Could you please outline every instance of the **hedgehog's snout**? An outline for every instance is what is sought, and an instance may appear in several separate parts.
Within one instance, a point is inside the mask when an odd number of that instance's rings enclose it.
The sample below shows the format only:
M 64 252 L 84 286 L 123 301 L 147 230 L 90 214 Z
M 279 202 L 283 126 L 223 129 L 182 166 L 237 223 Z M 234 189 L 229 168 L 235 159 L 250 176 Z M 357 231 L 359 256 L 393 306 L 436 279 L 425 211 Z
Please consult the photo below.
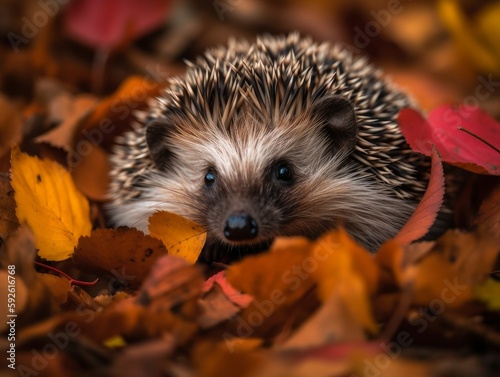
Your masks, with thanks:
M 256 238 L 258 234 L 258 225 L 256 221 L 252 216 L 247 213 L 243 211 L 238 211 L 233 213 L 227 218 L 224 229 L 224 235 L 228 241 L 247 241 Z

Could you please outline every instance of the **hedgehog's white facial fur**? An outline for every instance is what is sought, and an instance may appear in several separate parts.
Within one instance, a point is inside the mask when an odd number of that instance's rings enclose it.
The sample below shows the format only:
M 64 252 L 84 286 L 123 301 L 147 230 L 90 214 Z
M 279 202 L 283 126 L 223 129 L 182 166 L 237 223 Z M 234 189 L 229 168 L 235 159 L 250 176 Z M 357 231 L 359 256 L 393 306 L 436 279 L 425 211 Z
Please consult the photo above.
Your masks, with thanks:
M 148 113 L 139 114 L 146 126 L 120 137 L 112 161 L 109 214 L 115 225 L 129 225 L 147 231 L 148 217 L 158 210 L 166 210 L 183 215 L 208 227 L 208 241 L 228 245 L 257 244 L 281 235 L 303 235 L 315 237 L 330 228 L 342 225 L 359 241 L 372 250 L 395 234 L 409 216 L 425 188 L 421 173 L 426 167 L 417 165 L 409 156 L 411 152 L 395 121 L 399 110 L 408 104 L 406 97 L 390 86 L 366 63 L 326 44 L 318 45 L 293 33 L 288 37 L 263 37 L 252 46 L 234 43 L 226 49 L 213 50 L 189 66 L 185 77 L 173 79 L 162 97 L 152 104 Z M 225 227 L 233 213 L 244 213 L 254 220 L 258 228 L 256 235 L 242 240 L 228 238 Z M 284 182 L 277 179 L 275 167 L 283 162 L 293 173 L 293 179 Z M 204 179 L 208 171 L 212 182 L 208 188 Z

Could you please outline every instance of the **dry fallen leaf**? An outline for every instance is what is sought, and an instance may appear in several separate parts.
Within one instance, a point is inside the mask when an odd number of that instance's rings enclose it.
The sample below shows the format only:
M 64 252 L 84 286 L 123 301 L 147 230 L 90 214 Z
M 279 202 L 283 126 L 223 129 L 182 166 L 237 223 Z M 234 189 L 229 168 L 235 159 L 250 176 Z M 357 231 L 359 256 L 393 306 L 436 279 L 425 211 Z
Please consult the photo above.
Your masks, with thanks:
M 15 212 L 15 208 L 14 191 L 11 186 L 9 176 L 0 172 L 0 238 L 4 239 L 12 232 L 19 227 L 19 224 Z
M 150 340 L 137 344 L 133 344 L 123 349 L 114 361 L 110 375 L 123 376 L 146 377 L 160 375 L 166 370 L 166 366 L 170 363 L 169 358 L 175 350 L 177 345 L 174 339 L 169 334 L 165 334 L 159 339 Z
M 419 204 L 411 216 L 403 227 L 393 239 L 402 245 L 407 245 L 414 241 L 419 239 L 427 233 L 433 224 L 442 205 L 445 191 L 444 185 L 445 183 L 442 164 L 437 151 L 433 146 L 432 153 L 431 172 L 428 186 Z
M 500 311 L 500 282 L 497 281 L 490 278 L 485 283 L 480 285 L 476 287 L 475 292 L 475 297 L 481 301 L 486 303 L 489 309 L 493 311 L 493 310 Z
M 500 184 L 497 184 L 495 188 L 491 194 L 484 200 L 479 209 L 475 223 L 488 231 L 492 234 L 497 236 L 497 240 L 498 240 L 500 244 Z
M 109 172 L 110 168 L 109 163 L 109 156 L 100 146 L 93 146 L 85 156 L 76 156 L 74 162 L 75 162 L 71 168 L 71 173 L 76 186 L 90 199 L 98 202 L 102 202 L 108 199 L 109 177 Z
M 90 234 L 91 226 L 88 200 L 76 189 L 69 173 L 60 165 L 52 161 L 44 160 L 23 153 L 17 148 L 13 148 L 11 159 L 12 163 L 11 178 L 11 183 L 15 192 L 14 197 L 16 201 L 16 214 L 20 222 L 27 222 L 32 229 L 35 236 L 39 256 L 48 260 L 57 261 L 66 259 L 72 254 L 80 236 Z
M 8 105 L 0 105 L 0 146 L 0 171 L 9 171 L 11 148 L 2 148 L 17 141 L 22 150 L 68 167 L 75 186 L 91 201 L 90 211 L 69 211 L 74 220 L 88 219 L 101 229 L 75 238 L 79 242 L 69 260 L 32 265 L 38 253 L 25 221 L 16 219 L 14 189 L 0 175 L 0 279 L 5 280 L 5 265 L 15 264 L 19 298 L 16 328 L 16 374 L 61 377 L 69 375 L 124 376 L 228 377 L 435 376 L 498 375 L 497 352 L 500 348 L 497 271 L 482 285 L 492 268 L 499 242 L 483 232 L 498 236 L 498 195 L 493 194 L 494 179 L 470 179 L 453 207 L 457 224 L 473 233 L 447 235 L 442 241 L 401 245 L 393 240 L 371 255 L 340 231 L 327 234 L 324 239 L 279 238 L 271 249 L 258 254 L 230 253 L 221 263 L 239 255 L 241 260 L 228 267 L 216 262 L 205 270 L 197 252 L 203 247 L 204 231 L 195 232 L 183 221 L 162 213 L 151 220 L 151 237 L 133 229 L 108 229 L 106 207 L 110 152 L 123 133 L 147 123 L 165 107 L 153 97 L 163 97 L 166 85 L 176 86 L 166 100 L 185 106 L 196 87 L 179 88 L 168 76 L 185 73 L 185 66 L 175 69 L 183 59 L 194 60 L 200 51 L 225 43 L 228 35 L 251 40 L 259 29 L 294 28 L 318 40 L 346 42 L 341 48 L 367 54 L 367 61 L 379 62 L 426 109 L 464 99 L 468 106 L 486 108 L 495 119 L 499 119 L 497 68 L 478 71 L 459 56 L 442 24 L 435 3 L 360 0 L 356 2 L 316 0 L 250 1 L 241 2 L 218 0 L 213 4 L 173 2 L 169 0 L 147 0 L 147 4 L 168 4 L 170 11 L 162 16 L 153 12 L 166 7 L 145 7 L 143 3 L 125 10 L 120 0 L 110 2 L 74 0 L 67 6 L 58 6 L 58 17 L 52 17 L 57 1 L 22 1 L 8 0 L 0 5 L 0 28 L 30 40 L 13 49 L 0 43 L 0 89 Z M 475 61 L 477 48 L 498 57 L 498 2 L 447 1 L 466 16 L 451 29 L 467 39 L 463 52 Z M 498 156 L 480 149 L 468 133 L 438 133 L 449 153 L 478 157 L 484 172 L 498 165 Z M 432 200 L 426 196 L 399 238 L 405 244 L 426 232 L 437 210 L 437 193 Z M 40 174 L 41 183 L 19 183 L 36 197 L 50 196 L 49 210 L 56 209 L 69 190 L 65 182 L 53 182 Z M 475 119 L 473 131 L 494 146 L 498 137 L 498 122 L 485 121 L 473 111 L 466 120 L 452 108 L 436 117 L 449 115 L 454 123 Z M 69 279 L 45 273 L 53 268 L 85 282 L 100 277 L 96 286 L 69 285 Z M 57 237 L 50 218 L 41 213 L 40 228 L 47 238 Z M 81 100 L 97 93 L 106 95 L 87 110 Z M 433 168 L 428 194 L 443 174 Z M 373 103 L 383 94 L 368 82 Z M 25 36 L 32 23 L 39 29 L 35 38 Z M 132 8 L 148 16 L 136 24 Z M 217 268 L 228 268 L 207 280 L 205 275 Z M 24 197 L 31 214 L 40 210 Z M 0 351 L 5 355 L 6 338 L 0 338 Z M 47 12 L 47 25 L 38 28 L 41 18 Z M 369 47 L 359 47 L 361 33 Z M 171 223 L 155 222 L 165 215 Z M 208 81 L 218 80 L 218 69 Z M 348 86 L 356 81 L 338 79 Z M 148 34 L 148 24 L 157 31 Z M 121 47 L 132 42 L 128 52 Z M 189 260 L 173 257 L 176 252 Z
M 245 344 L 249 344 L 245 339 L 240 343 L 238 339 L 233 342 L 232 340 L 213 342 L 212 341 L 198 342 L 193 350 L 193 361 L 199 372 L 200 377 L 209 377 L 213 376 L 226 377 L 231 377 L 235 376 L 248 377 L 257 375 L 261 375 L 261 370 L 266 368 L 266 357 L 261 350 L 255 350 L 251 347 L 259 343 L 251 339 L 249 348 L 244 347 L 239 348 L 232 345 Z
M 227 281 L 235 288 L 254 297 L 254 301 L 239 315 L 230 321 L 231 327 L 228 327 L 228 337 L 259 337 L 264 334 L 268 335 L 272 334 L 271 329 L 302 322 L 318 306 L 317 299 L 313 293 L 315 282 L 312 277 L 310 251 L 312 243 L 303 237 L 277 238 L 269 252 L 257 255 L 248 256 L 241 261 L 230 266 L 226 272 Z
M 149 227 L 150 235 L 161 240 L 167 248 L 169 254 L 175 256 L 181 257 L 190 263 L 195 263 L 199 256 L 205 243 L 206 237 L 206 229 L 200 225 L 181 216 L 164 211 L 154 213 L 149 219 Z
M 210 290 L 199 300 L 198 304 L 202 312 L 197 321 L 201 328 L 207 329 L 227 320 L 234 316 L 241 311 L 241 308 L 235 305 L 224 293 L 218 284 L 214 284 Z
M 16 321 L 17 325 L 22 326 L 45 318 L 58 310 L 58 306 L 50 291 L 34 268 L 34 259 L 36 255 L 35 242 L 34 236 L 28 226 L 22 225 L 19 229 L 12 233 L 6 241 L 0 252 L 0 265 L 2 269 L 2 282 L 1 286 L 7 288 L 7 277 L 3 275 L 5 272 L 12 271 L 15 282 L 15 298 L 14 302 L 15 306 L 14 310 L 18 317 Z M 7 310 L 7 301 L 5 301 L 2 310 Z M 1 297 L 7 298 L 6 294 Z
M 493 2 L 477 13 L 473 12 L 475 16 L 474 19 L 470 19 L 468 12 L 462 8 L 463 3 L 459 1 L 449 0 L 440 0 L 438 3 L 438 9 L 444 23 L 450 31 L 454 38 L 457 45 L 470 60 L 482 71 L 496 74 L 500 74 L 500 48 L 497 40 L 494 36 L 498 34 L 498 16 L 500 13 L 500 7 L 497 3 Z
M 201 269 L 188 263 L 184 259 L 168 255 L 164 255 L 154 264 L 149 274 L 143 283 L 140 290 L 137 295 L 137 300 L 144 305 L 149 307 L 154 310 L 158 311 L 169 310 L 176 306 L 183 305 L 188 309 L 184 316 L 192 316 L 194 313 L 188 313 L 195 305 L 202 292 L 203 280 Z M 193 307 L 184 305 L 189 301 L 193 301 L 194 305 Z M 177 308 L 177 313 L 183 312 L 181 308 Z
M 324 304 L 335 305 L 337 301 L 342 301 L 343 313 L 337 312 L 340 316 L 336 320 L 337 324 L 346 321 L 345 331 L 353 330 L 353 334 L 343 333 L 336 333 L 337 337 L 341 339 L 360 340 L 359 336 L 362 334 L 361 328 L 354 332 L 355 325 L 361 326 L 373 333 L 377 332 L 378 328 L 373 319 L 370 305 L 369 294 L 375 292 L 378 282 L 379 272 L 372 255 L 354 242 L 344 230 L 340 229 L 328 233 L 317 240 L 311 252 L 310 258 L 316 258 L 317 267 L 311 274 L 318 284 L 318 294 Z
M 138 38 L 160 26 L 165 22 L 165 16 L 169 13 L 171 6 L 171 0 L 121 1 L 114 0 L 105 2 L 97 0 L 88 0 L 69 3 L 65 14 L 64 23 L 66 31 L 71 37 L 93 48 L 112 49 L 123 43 L 123 39 L 127 36 L 132 39 Z
M 139 76 L 129 76 L 113 94 L 101 100 L 79 131 L 75 135 L 72 146 L 77 151 L 79 143 L 85 143 L 90 142 L 103 148 L 108 150 L 116 143 L 115 137 L 121 134 L 125 131 L 132 129 L 132 125 L 136 119 L 136 111 L 145 110 L 147 107 L 148 100 L 159 94 L 164 85 Z
M 405 138 L 414 151 L 430 156 L 434 145 L 443 161 L 471 171 L 477 173 L 485 174 L 500 175 L 500 155 L 498 151 L 499 145 L 495 145 L 500 139 L 500 123 L 479 107 L 467 105 L 454 106 L 448 105 L 443 105 L 429 112 L 426 120 L 419 112 L 411 108 L 402 109 L 398 116 L 398 121 Z
M 417 263 L 428 253 L 431 251 L 434 246 L 435 242 L 425 241 L 411 244 L 404 247 L 398 242 L 391 240 L 383 244 L 375 256 L 375 262 L 379 265 L 382 272 L 385 273 L 385 284 L 392 288 L 404 280 L 403 276 L 405 269 Z
M 0 157 L 6 154 L 13 145 L 21 141 L 22 135 L 21 119 L 16 109 L 13 105 L 4 95 L 0 95 Z
M 366 340 L 363 324 L 359 320 L 359 315 L 355 312 L 353 313 L 346 299 L 346 295 L 350 294 L 357 289 L 354 287 L 339 287 L 329 298 L 325 300 L 320 308 L 283 344 L 279 346 L 279 349 L 289 350 L 304 349 L 311 348 L 333 343 L 352 342 L 361 342 Z M 354 296 L 352 300 L 358 300 L 359 296 Z M 350 289 L 352 292 L 345 292 Z M 350 284 L 346 280 L 345 284 Z M 366 310 L 364 307 L 360 310 Z
M 437 299 L 441 305 L 454 308 L 459 307 L 472 299 L 475 286 L 483 282 L 493 270 L 493 266 L 500 251 L 496 239 L 487 233 L 482 232 L 468 233 L 455 230 L 449 230 L 437 241 L 433 245 L 432 249 L 425 254 L 417 263 L 408 266 L 402 271 L 400 285 L 405 286 L 410 284 L 415 303 L 421 305 L 427 305 Z
M 246 308 L 253 300 L 252 296 L 240 292 L 230 285 L 225 276 L 225 271 L 221 271 L 208 279 L 203 286 L 203 290 L 204 294 L 198 303 L 202 312 L 198 320 L 200 327 L 205 328 L 210 328 L 219 323 L 234 317 L 242 308 Z
M 81 327 L 84 334 L 97 341 L 101 342 L 116 336 L 130 337 L 134 339 L 146 339 L 150 337 L 156 337 L 167 332 L 173 335 L 176 344 L 183 343 L 189 340 L 198 329 L 195 319 L 198 309 L 196 304 L 201 294 L 203 279 L 200 269 L 179 258 L 168 255 L 163 255 L 156 262 L 136 295 L 108 305 L 103 310 L 96 313 L 92 321 L 87 321 L 81 316 L 76 316 L 75 320 Z
M 0 322 L 0 332 L 3 332 L 8 329 L 10 320 L 15 317 L 9 317 L 23 313 L 26 308 L 29 295 L 27 287 L 21 276 L 15 276 L 15 270 L 7 269 L 0 269 L 0 278 L 2 283 L 0 285 L 0 294 L 3 300 L 0 310 L 0 314 L 6 321 Z M 15 327 L 14 329 L 14 335 L 15 333 Z
M 67 93 L 63 93 L 50 100 L 48 107 L 48 123 L 58 123 L 53 129 L 37 137 L 35 141 L 41 143 L 45 142 L 53 146 L 72 152 L 71 147 L 71 143 L 74 138 L 74 133 L 81 123 L 85 121 L 96 104 L 96 100 L 94 97 L 85 95 L 76 96 L 72 96 Z
M 49 288 L 51 295 L 54 299 L 57 305 L 61 306 L 68 301 L 68 296 L 70 289 L 71 285 L 70 281 L 66 278 L 50 274 L 37 273 L 38 278 Z
M 119 279 L 123 285 L 131 289 L 135 289 L 139 287 L 150 271 L 155 261 L 162 255 L 168 254 L 165 246 L 158 240 L 135 229 L 131 228 L 122 227 L 117 229 L 97 229 L 92 232 L 90 236 L 85 236 L 80 238 L 73 254 L 72 259 L 80 269 L 96 274 L 99 273 L 105 273 Z
M 225 276 L 225 271 L 220 271 L 220 272 L 210 277 L 205 283 L 203 287 L 203 291 L 208 292 L 212 289 L 214 285 L 218 285 L 222 292 L 226 295 L 228 299 L 238 306 L 244 308 L 248 306 L 253 299 L 252 296 L 240 292 L 230 285 Z

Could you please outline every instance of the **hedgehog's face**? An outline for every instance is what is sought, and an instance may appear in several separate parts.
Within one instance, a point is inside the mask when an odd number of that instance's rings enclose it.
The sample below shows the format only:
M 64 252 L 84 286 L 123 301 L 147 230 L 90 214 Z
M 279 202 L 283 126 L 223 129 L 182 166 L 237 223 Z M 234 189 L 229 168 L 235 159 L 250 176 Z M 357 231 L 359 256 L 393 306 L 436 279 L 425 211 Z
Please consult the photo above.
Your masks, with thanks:
M 199 222 L 207 228 L 209 241 L 217 241 L 230 245 L 254 245 L 267 242 L 280 235 L 317 235 L 333 224 L 335 216 L 324 216 L 325 206 L 331 206 L 334 195 L 348 192 L 350 188 L 342 183 L 340 174 L 342 165 L 355 144 L 357 128 L 354 109 L 347 100 L 332 96 L 317 102 L 312 108 L 302 114 L 263 121 L 254 116 L 242 116 L 230 125 L 191 124 L 185 119 L 156 120 L 147 127 L 147 138 L 150 151 L 158 169 L 156 180 L 163 191 L 156 191 L 158 203 L 166 202 L 157 209 L 168 209 Z

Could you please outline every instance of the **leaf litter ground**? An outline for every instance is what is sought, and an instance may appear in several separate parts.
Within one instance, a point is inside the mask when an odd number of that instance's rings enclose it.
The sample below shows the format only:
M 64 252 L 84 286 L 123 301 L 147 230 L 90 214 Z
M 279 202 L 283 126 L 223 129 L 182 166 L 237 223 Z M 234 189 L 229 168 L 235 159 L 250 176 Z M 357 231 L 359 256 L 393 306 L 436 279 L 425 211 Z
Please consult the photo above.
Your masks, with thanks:
M 134 126 L 133 111 L 146 109 L 148 101 L 159 94 L 165 83 L 130 74 L 111 95 L 97 96 L 73 90 L 89 77 L 74 63 L 65 84 L 50 78 L 58 64 L 44 49 L 47 37 L 38 39 L 36 47 L 7 60 L 5 71 L 33 62 L 46 77 L 36 80 L 36 99 L 20 107 L 14 99 L 0 95 L 1 120 L 0 129 L 0 236 L 2 241 L 0 278 L 6 283 L 9 266 L 16 266 L 16 375 L 31 376 L 105 375 L 118 376 L 277 376 L 439 376 L 445 371 L 454 375 L 498 375 L 500 346 L 500 305 L 499 300 L 500 188 L 498 184 L 498 123 L 481 110 L 447 105 L 433 109 L 426 118 L 414 109 L 403 110 L 399 121 L 409 143 L 416 151 L 433 157 L 429 189 L 414 215 L 393 241 L 389 241 L 374 255 L 357 245 L 342 229 L 332 231 L 315 241 L 298 238 L 279 238 L 268 251 L 210 271 L 195 263 L 207 236 L 201 226 L 163 211 L 150 217 L 149 236 L 133 228 L 106 229 L 102 210 L 108 183 L 108 154 L 116 137 Z M 415 242 L 429 230 L 444 197 L 442 161 L 472 171 L 469 190 L 462 192 L 464 207 L 456 209 L 463 230 L 450 229 L 436 241 Z M 138 30 L 121 23 L 122 34 L 99 40 L 90 28 L 81 27 L 77 12 L 72 9 L 66 22 L 76 17 L 71 33 L 100 49 L 118 49 L 152 25 L 142 25 Z M 2 352 L 12 347 L 5 336 L 0 341 Z M 2 297 L 7 297 L 7 286 L 1 284 Z M 6 319 L 7 306 L 1 307 L 0 314 Z M 2 324 L 2 333 L 8 334 L 7 322 Z M 160 1 L 157 9 L 165 9 L 165 3 Z M 443 9 L 448 20 L 451 10 Z M 151 22 L 158 22 L 157 11 Z

